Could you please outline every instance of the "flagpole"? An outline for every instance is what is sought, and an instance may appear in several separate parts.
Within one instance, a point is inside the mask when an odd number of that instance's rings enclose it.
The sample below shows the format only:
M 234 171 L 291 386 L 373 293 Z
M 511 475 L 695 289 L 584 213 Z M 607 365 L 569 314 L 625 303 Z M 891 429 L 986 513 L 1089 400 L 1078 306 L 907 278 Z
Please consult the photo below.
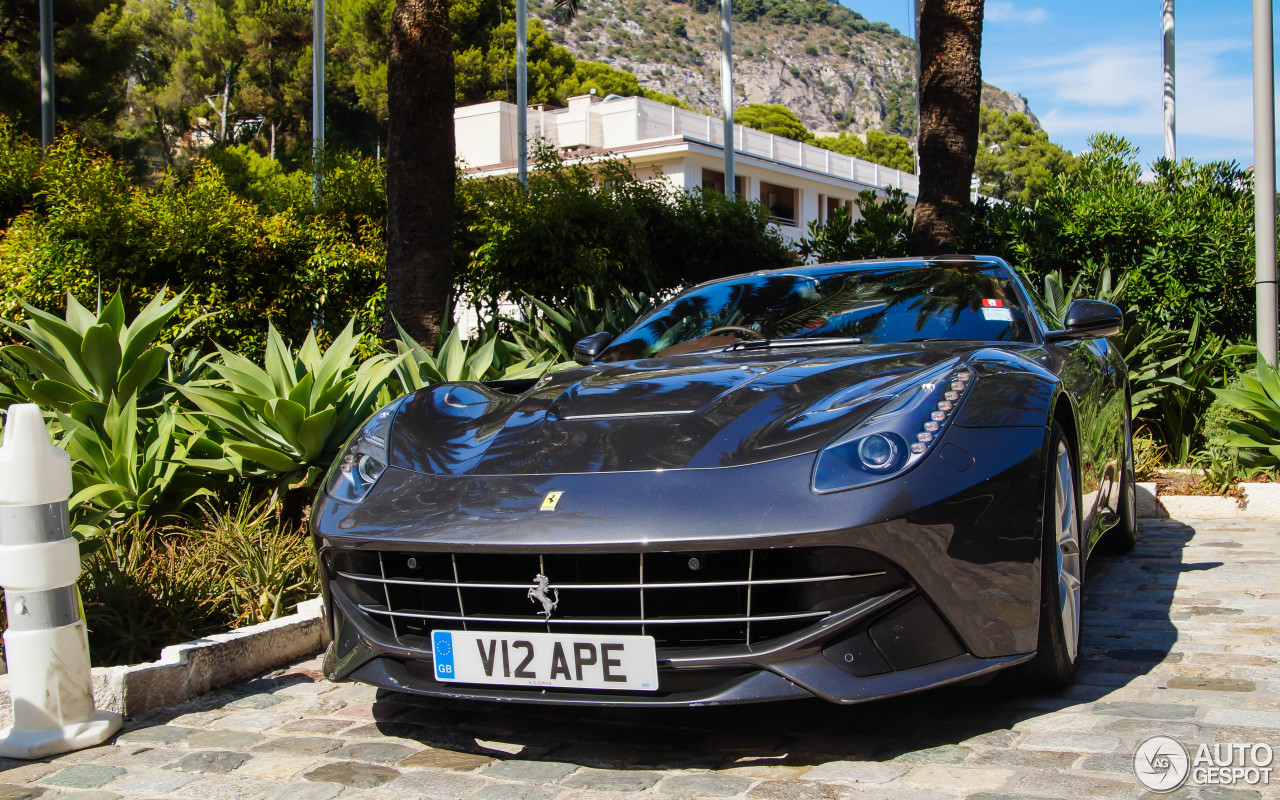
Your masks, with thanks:
M 527 111 L 528 103 L 527 94 L 528 90 L 527 63 L 527 15 L 526 0 L 517 0 L 516 17 L 516 52 L 517 66 L 516 111 L 517 177 L 521 187 L 527 187 Z
M 40 41 L 41 134 L 42 147 L 47 151 L 52 145 L 55 135 L 54 100 L 53 22 L 53 13 L 52 0 L 40 0 L 39 7 Z
M 1163 106 L 1164 128 L 1164 158 L 1171 160 L 1175 159 L 1176 150 L 1175 143 L 1175 63 L 1174 0 L 1163 0 L 1162 17 L 1163 49 Z
M 1253 0 L 1253 39 L 1255 238 L 1257 344 L 1260 356 L 1273 366 L 1277 365 L 1276 206 L 1273 29 L 1271 0 Z
M 313 205 L 320 206 L 323 196 L 325 131 L 325 0 L 313 0 L 313 61 L 312 112 L 313 166 L 312 185 Z
M 732 0 L 721 0 L 722 63 L 721 69 L 724 153 L 725 196 L 736 192 L 734 168 L 734 111 L 732 60 L 732 32 L 731 28 Z

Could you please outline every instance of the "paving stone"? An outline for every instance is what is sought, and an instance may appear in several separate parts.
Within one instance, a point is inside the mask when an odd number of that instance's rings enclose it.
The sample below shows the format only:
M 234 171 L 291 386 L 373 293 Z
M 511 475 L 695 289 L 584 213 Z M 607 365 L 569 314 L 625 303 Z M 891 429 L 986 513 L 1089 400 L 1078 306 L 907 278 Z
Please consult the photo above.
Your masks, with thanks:
M 314 733 L 324 735 L 331 735 L 351 726 L 352 722 L 348 720 L 338 720 L 319 718 L 306 718 L 287 722 L 275 729 L 282 733 Z
M 1127 734 L 1140 739 L 1155 735 L 1165 735 L 1184 740 L 1198 737 L 1202 729 L 1200 725 L 1188 722 L 1166 721 L 1142 719 L 1122 718 L 1106 725 L 1105 731 L 1120 734 Z
M 269 694 L 254 694 L 233 701 L 225 704 L 224 708 L 236 710 L 244 709 L 261 710 L 275 706 L 285 702 L 285 698 Z
M 143 769 L 161 767 L 174 762 L 186 754 L 186 750 L 176 748 L 124 745 L 113 748 L 94 762 L 97 764 L 124 767 L 130 769 Z
M 378 765 L 346 761 L 329 763 L 307 772 L 304 776 L 307 780 L 334 783 L 353 788 L 368 789 L 378 787 L 401 775 L 398 771 L 389 767 Z
M 111 766 L 92 764 L 71 765 L 53 774 L 44 778 L 39 782 L 52 786 L 80 789 L 97 789 L 127 773 L 124 768 Z
M 1198 710 L 1195 706 L 1182 705 L 1165 703 L 1127 702 L 1101 702 L 1094 705 L 1093 714 L 1168 720 L 1178 720 L 1187 719 L 1195 716 Z
M 341 794 L 347 788 L 338 784 L 311 782 L 307 781 L 282 784 L 273 788 L 262 800 L 331 800 Z
M 378 789 L 380 793 L 385 791 L 391 793 L 399 792 L 415 797 L 442 798 L 446 800 L 463 797 L 475 791 L 487 783 L 484 779 L 476 776 L 454 772 L 424 771 L 419 770 L 403 774 Z
M 1010 788 L 1015 792 L 1023 792 L 1034 795 L 1046 794 L 1071 798 L 1088 798 L 1092 800 L 1120 800 L 1131 795 L 1137 783 L 1133 778 L 1125 781 L 1102 779 L 1068 773 L 1032 773 L 1022 775 Z
M 1171 689 L 1198 690 L 1224 692 L 1256 692 L 1257 686 L 1253 681 L 1241 679 L 1183 677 L 1179 676 L 1169 680 L 1167 686 Z
M 937 789 L 944 788 L 949 791 L 970 792 L 1002 788 L 1017 772 L 1012 769 L 1006 769 L 935 764 L 927 764 L 913 768 L 901 781 L 904 785 L 924 789 Z
M 513 759 L 494 762 L 482 770 L 482 774 L 488 777 L 509 780 L 544 783 L 553 783 L 560 780 L 577 769 L 576 765 L 558 762 Z
M 197 776 L 184 773 L 164 770 L 130 773 L 112 782 L 109 787 L 111 791 L 124 795 L 136 795 L 153 796 L 171 793 L 196 780 Z
M 175 795 L 193 800 L 259 800 L 274 788 L 271 782 L 241 778 L 233 775 L 215 775 L 202 778 L 180 789 Z
M 116 738 L 116 744 L 158 743 L 163 744 L 172 744 L 199 732 L 196 728 L 162 725 L 157 725 L 125 732 Z
M 275 728 L 288 722 L 300 715 L 292 715 L 262 711 L 244 712 L 242 711 L 230 714 L 211 723 L 210 727 L 221 730 L 230 730 L 250 732 L 258 732 Z
M 59 800 L 119 800 L 120 796 L 114 792 L 99 790 L 89 790 L 91 791 L 77 792 L 60 795 Z
M 294 755 L 322 755 L 337 749 L 342 746 L 342 741 L 338 739 L 315 737 L 283 737 L 275 739 L 270 739 L 252 748 L 254 752 L 287 754 Z
M 278 754 L 255 754 L 252 758 L 235 771 L 235 776 L 249 778 L 261 778 L 282 781 L 300 779 L 300 774 L 322 763 L 319 757 L 309 756 L 294 756 Z
M 386 764 L 394 764 L 413 755 L 416 749 L 397 744 L 373 742 L 349 745 L 328 753 L 329 758 L 346 760 L 363 761 Z
M 467 798 L 467 800 L 550 800 L 554 795 L 536 787 L 518 784 L 490 784 L 483 787 Z
M 975 753 L 963 763 L 967 766 L 996 767 L 1029 767 L 1041 769 L 1060 770 L 1067 769 L 1080 758 L 1080 753 L 1030 750 L 1002 750 L 992 749 Z
M 768 780 L 753 786 L 746 796 L 752 800 L 838 800 L 852 795 L 850 789 L 832 784 L 806 781 L 805 782 L 785 780 Z
M 843 781 L 861 783 L 883 783 L 891 781 L 904 775 L 911 769 L 910 765 L 899 763 L 886 763 L 851 761 L 837 761 L 822 764 L 811 769 L 803 775 L 803 779 L 814 781 Z
M 27 786 L 21 786 L 5 784 L 0 784 L 0 800 L 34 800 L 45 794 L 45 790 L 39 787 Z
M 942 745 L 944 746 L 911 751 L 896 756 L 893 761 L 912 764 L 961 764 L 972 752 L 974 748 L 958 745 Z
M 1031 797 L 1027 795 L 1003 793 L 980 792 L 966 796 L 965 800 L 1065 800 L 1061 798 L 1048 798 L 1040 796 Z
M 207 731 L 195 734 L 183 740 L 182 744 L 192 749 L 223 749 L 240 750 L 247 749 L 266 738 L 263 734 L 239 731 L 221 730 L 217 731 Z
M 442 749 L 428 748 L 409 756 L 397 764 L 398 767 L 416 769 L 426 768 L 470 772 L 488 764 L 494 761 L 493 757 Z
M 23 762 L 11 762 L 22 765 L 14 767 L 7 767 L 2 774 L 6 784 L 19 784 L 33 782 L 58 770 L 62 766 L 49 763 L 37 762 L 33 763 Z
M 563 780 L 563 787 L 578 788 L 600 791 L 639 792 L 654 786 L 663 776 L 660 772 L 617 770 L 582 769 Z
M 249 754 L 227 751 L 202 751 L 192 753 L 175 763 L 172 768 L 188 772 L 212 774 L 226 774 L 241 766 L 251 758 Z
M 1083 771 L 1108 773 L 1120 775 L 1134 775 L 1134 761 L 1131 753 L 1091 754 L 1083 760 L 1080 766 Z
M 1211 708 L 1206 712 L 1204 719 L 1208 724 L 1227 725 L 1233 725 L 1271 730 L 1280 729 L 1280 711 L 1270 710 L 1253 710 L 1226 708 Z
M 1120 740 L 1112 736 L 1092 734 L 1057 733 L 1036 733 L 1028 735 L 1020 744 L 1019 748 L 1031 750 L 1074 751 L 1085 753 L 1097 753 L 1114 752 L 1120 745 Z
M 677 797 L 703 798 L 708 797 L 731 797 L 745 792 L 754 782 L 746 778 L 705 774 L 681 774 L 668 777 L 659 784 L 659 792 Z

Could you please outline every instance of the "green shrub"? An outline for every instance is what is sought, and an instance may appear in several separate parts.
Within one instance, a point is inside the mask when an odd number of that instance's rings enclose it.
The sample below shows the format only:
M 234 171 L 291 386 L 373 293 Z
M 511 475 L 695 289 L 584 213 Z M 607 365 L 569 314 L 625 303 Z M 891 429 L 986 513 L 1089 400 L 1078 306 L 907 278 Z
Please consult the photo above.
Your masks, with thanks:
M 221 509 L 209 506 L 204 509 L 201 527 L 192 534 L 207 550 L 209 562 L 224 583 L 221 603 L 238 626 L 273 620 L 292 612 L 298 603 L 316 596 L 319 590 L 314 544 L 303 529 L 285 525 L 266 501 L 253 505 L 246 496 L 234 506 Z
M 711 192 L 684 193 L 661 181 L 645 181 L 633 176 L 626 161 L 609 161 L 591 166 L 567 163 L 545 148 L 536 153 L 536 164 L 530 173 L 528 191 L 522 191 L 513 178 L 487 178 L 459 181 L 455 249 L 455 280 L 460 289 L 480 298 L 518 297 L 522 291 L 550 303 L 565 302 L 575 289 L 617 285 L 638 292 L 652 286 L 672 288 L 741 272 L 787 266 L 795 260 L 760 204 Z
M 906 256 L 912 213 L 906 193 L 894 188 L 886 188 L 886 195 L 883 199 L 871 189 L 860 192 L 855 202 L 860 211 L 860 218 L 854 221 L 844 208 L 838 208 L 825 223 L 809 222 L 807 236 L 800 241 L 800 256 L 807 260 L 812 259 L 820 263 L 869 258 Z
M 56 143 L 41 170 L 41 209 L 29 209 L 18 215 L 0 241 L 0 274 L 11 290 L 0 309 L 2 316 L 16 320 L 21 313 L 20 299 L 43 309 L 60 309 L 67 292 L 83 302 L 101 292 L 121 291 L 127 311 L 140 306 L 168 285 L 185 287 L 189 297 L 174 321 L 180 326 L 199 320 L 195 332 L 240 352 L 260 351 L 266 347 L 263 321 L 270 319 L 289 336 L 301 339 L 317 320 L 345 321 L 354 314 L 365 313 L 367 301 L 382 284 L 385 249 L 364 223 L 304 214 L 292 208 L 274 214 L 234 195 L 220 170 L 208 163 L 199 163 L 188 181 L 168 173 L 155 187 L 134 186 L 125 167 L 67 135 Z
M 569 363 L 573 362 L 573 347 L 578 341 L 592 334 L 605 331 L 618 335 L 658 305 L 648 293 L 633 293 L 621 288 L 612 296 L 599 297 L 593 288 L 576 291 L 568 303 L 555 307 L 526 294 L 522 310 L 523 319 L 503 318 L 503 325 L 523 352 L 532 353 L 547 351 L 556 362 Z
M 40 161 L 40 147 L 38 143 L 18 130 L 7 117 L 0 115 L 0 231 L 7 227 L 10 220 L 33 202 L 37 192 Z
M 105 666 L 145 662 L 156 659 L 164 647 L 223 631 L 231 626 L 232 616 L 218 606 L 223 592 L 223 577 L 213 568 L 205 547 L 182 534 L 161 535 L 153 527 L 134 525 L 118 526 L 101 539 L 102 546 L 82 560 L 83 572 L 80 584 L 93 664 Z

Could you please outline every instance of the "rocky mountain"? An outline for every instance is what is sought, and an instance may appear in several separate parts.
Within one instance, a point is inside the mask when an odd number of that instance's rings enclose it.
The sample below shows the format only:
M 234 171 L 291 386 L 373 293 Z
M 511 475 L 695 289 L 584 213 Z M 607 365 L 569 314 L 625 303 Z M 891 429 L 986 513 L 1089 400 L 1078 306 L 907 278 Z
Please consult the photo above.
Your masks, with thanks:
M 847 9 L 822 0 L 750 0 L 735 4 L 735 18 L 744 5 L 748 19 L 734 19 L 734 73 L 737 101 L 744 103 L 779 103 L 796 113 L 811 130 L 861 132 L 877 128 L 913 138 L 916 129 L 914 91 L 915 42 L 882 23 L 869 23 Z M 717 4 L 706 0 L 582 0 L 579 16 L 566 24 L 559 23 L 553 0 L 530 0 L 530 13 L 542 19 L 551 35 L 580 59 L 600 61 L 636 74 L 644 88 L 672 94 L 699 110 L 719 109 L 720 21 Z M 991 86 L 984 86 L 983 105 L 1030 114 L 1025 99 Z M 814 10 L 829 19 L 814 20 Z

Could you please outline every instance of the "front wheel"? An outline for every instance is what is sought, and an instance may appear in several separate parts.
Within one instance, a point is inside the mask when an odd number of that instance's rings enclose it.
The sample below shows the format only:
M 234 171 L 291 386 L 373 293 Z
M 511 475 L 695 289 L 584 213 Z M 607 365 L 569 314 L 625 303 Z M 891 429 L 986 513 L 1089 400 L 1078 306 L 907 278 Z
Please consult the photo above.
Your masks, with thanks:
M 1055 422 L 1052 428 L 1049 468 L 1047 472 L 1042 551 L 1040 620 L 1037 653 L 1030 665 L 1030 678 L 1037 687 L 1048 689 L 1062 688 L 1072 682 L 1078 669 L 1082 622 L 1082 597 L 1085 563 L 1080 530 L 1079 503 L 1074 472 L 1074 461 L 1070 445 L 1061 427 Z

